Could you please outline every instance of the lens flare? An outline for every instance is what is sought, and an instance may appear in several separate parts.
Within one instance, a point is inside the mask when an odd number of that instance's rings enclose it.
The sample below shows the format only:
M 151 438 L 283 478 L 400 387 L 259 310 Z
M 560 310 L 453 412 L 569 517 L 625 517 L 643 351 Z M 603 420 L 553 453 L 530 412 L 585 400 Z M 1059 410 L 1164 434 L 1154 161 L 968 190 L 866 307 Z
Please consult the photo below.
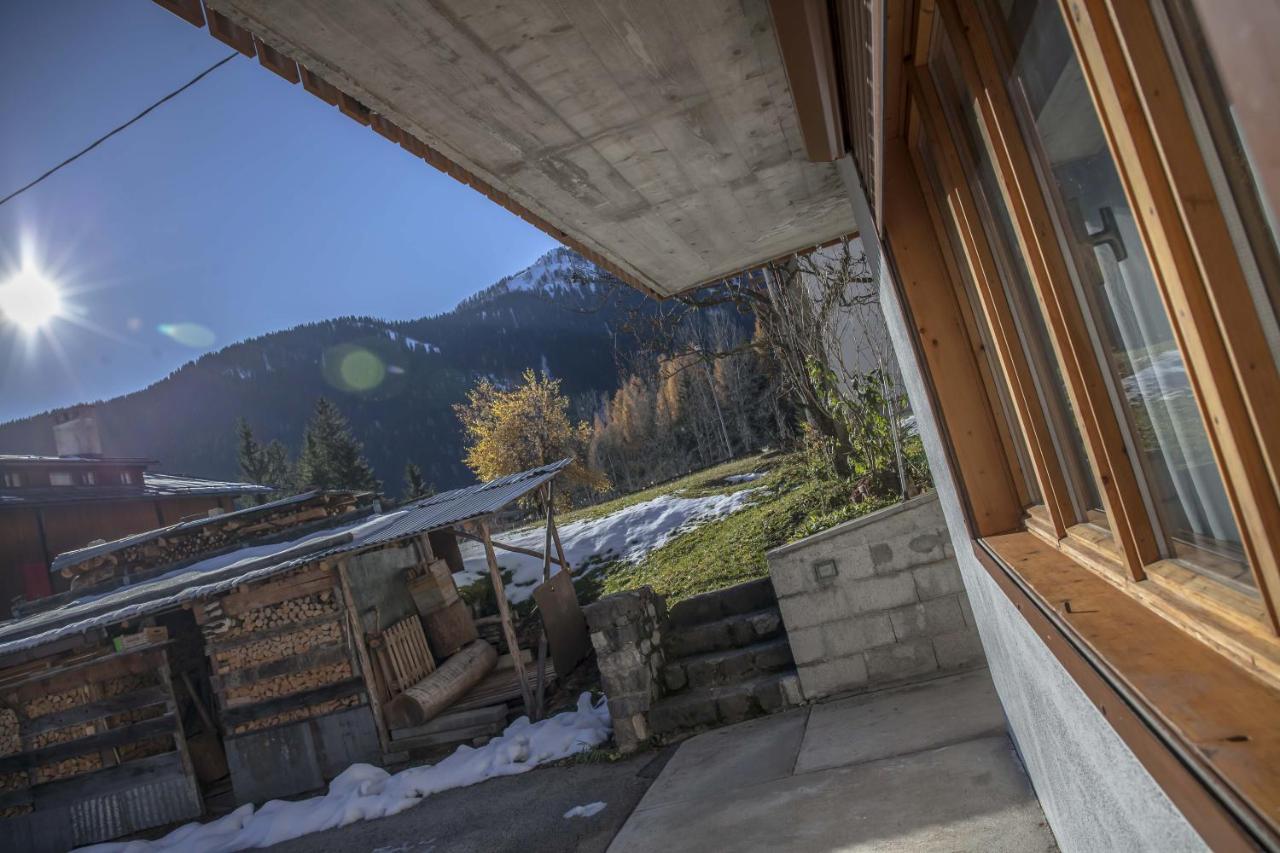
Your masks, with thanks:
M 200 324 L 183 322 L 185 323 L 161 324 L 156 328 L 160 333 L 185 346 L 197 349 L 203 349 L 212 346 L 216 340 L 216 335 L 212 330 Z
M 344 392 L 356 393 L 373 391 L 383 385 L 390 371 L 385 361 L 370 348 L 345 342 L 325 351 L 322 361 L 322 372 L 327 382 L 332 386 Z
M 339 367 L 339 374 L 350 389 L 362 391 L 371 390 L 380 385 L 385 377 L 386 369 L 382 361 L 374 353 L 362 349 L 358 349 L 343 355 Z
M 23 268 L 7 281 L 0 285 L 0 314 L 26 331 L 35 331 L 62 314 L 63 302 L 58 287 L 49 279 L 35 270 Z

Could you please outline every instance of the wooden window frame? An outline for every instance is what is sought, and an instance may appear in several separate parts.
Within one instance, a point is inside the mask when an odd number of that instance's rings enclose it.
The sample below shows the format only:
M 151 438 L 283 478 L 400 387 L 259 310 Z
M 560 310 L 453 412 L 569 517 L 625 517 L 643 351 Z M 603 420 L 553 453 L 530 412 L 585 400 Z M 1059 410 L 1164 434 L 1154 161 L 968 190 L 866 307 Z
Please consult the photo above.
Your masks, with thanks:
M 1047 200 L 1043 197 L 1005 92 L 1004 75 L 986 38 L 975 0 L 939 0 L 932 15 L 921 15 L 912 65 L 907 74 L 909 135 L 924 130 L 947 188 L 947 198 L 927 198 L 938 244 L 946 256 L 951 242 L 938 218 L 949 214 L 964 246 L 964 257 L 948 261 L 952 287 L 964 287 L 955 263 L 964 263 L 978 294 L 996 352 L 1046 504 L 1028 509 L 1023 527 L 1268 682 L 1280 686 L 1280 644 L 1275 641 L 1274 607 L 1268 575 L 1250 559 L 1260 594 L 1257 598 L 1197 573 L 1154 549 L 1155 531 L 1123 443 L 1120 416 L 1107 395 L 1094 392 L 1102 381 L 1071 374 L 1069 356 L 1101 373 L 1066 268 L 1067 261 L 1053 235 Z M 1118 471 L 1104 460 L 1123 459 L 1126 478 L 1114 477 L 1104 491 L 1105 517 L 1090 513 L 1078 521 L 1066 494 L 1065 476 L 1039 405 L 980 219 L 932 81 L 919 70 L 928 60 L 929 27 L 945 25 L 975 101 L 1009 212 L 1014 218 L 1024 259 L 1038 268 L 1033 283 L 1046 315 L 1059 308 L 1049 334 L 1060 359 L 1078 417 L 1092 425 L 1085 438 L 1088 454 L 1102 485 L 1104 472 Z M 933 194 L 914 143 L 908 140 L 917 178 L 927 197 Z M 1234 501 L 1241 497 L 1231 484 L 1235 466 L 1219 461 L 1225 484 Z M 1214 450 L 1220 450 L 1221 418 L 1211 416 Z M 1206 380 L 1191 376 L 1197 394 Z M 1265 461 L 1256 461 L 1258 469 L 1266 473 Z M 1176 338 L 1182 350 L 1186 337 Z
M 1027 509 L 1020 533 L 992 534 L 974 525 L 979 560 L 1018 604 L 1015 587 L 1068 633 L 1113 684 L 1125 685 L 1128 697 L 1183 763 L 1257 838 L 1280 839 L 1280 799 L 1274 795 L 1280 746 L 1266 708 L 1280 707 L 1280 643 L 1277 639 L 1275 555 L 1280 546 L 1274 454 L 1280 431 L 1261 422 L 1280 406 L 1280 377 L 1258 316 L 1244 317 L 1255 305 L 1220 208 L 1202 201 L 1217 198 L 1149 8 L 1122 0 L 1058 0 L 1165 304 L 1257 584 L 1258 596 L 1240 592 L 1165 556 L 1100 362 L 1044 190 L 1006 88 L 1007 62 L 992 43 L 978 0 L 938 0 L 920 11 L 905 75 L 904 139 L 957 303 L 966 301 L 958 289 L 973 287 L 1020 430 L 1045 504 Z M 946 27 L 991 158 L 1006 206 L 1059 362 L 1102 496 L 1105 512 L 1077 514 L 1031 372 L 960 148 L 926 66 L 933 26 Z M 1184 788 L 1196 827 L 1218 837 L 1224 823 Z M 914 136 L 924 134 L 939 187 L 931 179 Z M 1184 782 L 1167 766 L 1158 778 L 1172 796 Z M 938 395 L 946 428 L 955 434 L 952 405 Z M 1225 704 L 1218 710 L 1202 691 L 1186 691 L 1208 683 Z M 1160 765 L 1168 754 L 1154 750 L 1140 760 Z M 951 452 L 963 459 L 967 434 Z M 963 490 L 971 508 L 983 501 Z M 1124 636 L 1141 621 L 1142 636 Z M 894 243 L 893 223 L 885 223 L 886 235 Z
M 1258 613 L 1247 595 L 1215 594 L 1212 583 L 1173 583 L 1186 576 L 1162 556 L 1137 471 L 1127 451 L 1121 421 L 1110 400 L 1062 250 L 1057 241 L 1048 203 L 1036 180 L 1032 153 L 1026 150 L 1005 87 L 1005 73 L 987 36 L 976 0 L 939 0 L 934 14 L 921 18 L 922 29 L 940 22 L 947 30 L 978 115 L 1023 252 L 1083 431 L 1088 455 L 1103 494 L 1107 524 L 1065 524 L 1065 506 L 1049 506 L 1048 516 L 1029 518 L 1028 529 L 1041 531 L 1122 586 L 1143 582 L 1154 565 L 1158 584 L 1194 597 L 1198 605 L 1218 610 L 1233 608 L 1253 620 Z M 1227 345 L 1223 327 L 1206 302 L 1169 294 L 1172 279 L 1185 273 L 1185 265 L 1170 272 L 1169 263 L 1180 259 L 1150 243 L 1153 230 L 1178 231 L 1185 241 L 1206 242 L 1168 203 L 1163 208 L 1149 202 L 1139 217 L 1145 248 L 1160 285 L 1229 497 L 1246 546 L 1246 554 L 1266 611 L 1262 616 L 1271 634 L 1277 630 L 1274 562 L 1280 519 L 1270 526 L 1264 523 L 1277 500 L 1267 448 L 1280 430 L 1265 431 L 1257 421 L 1266 406 L 1280 405 L 1280 384 L 1261 323 L 1255 315 L 1245 324 L 1237 359 L 1249 358 L 1249 385 L 1235 381 L 1221 350 L 1192 359 L 1186 353 L 1191 334 L 1183 327 L 1213 324 L 1196 338 Z M 1220 211 L 1215 207 L 1218 243 L 1200 250 L 1221 265 L 1234 264 L 1228 283 L 1236 297 L 1236 313 L 1249 313 L 1253 304 Z M 1133 164 L 1120 160 L 1126 149 L 1118 145 L 1112 150 L 1135 212 L 1151 198 L 1160 175 L 1140 182 L 1148 195 L 1136 195 Z M 1204 183 L 1190 186 L 1187 192 L 1203 191 L 1209 179 L 1201 155 L 1188 132 L 1179 156 L 1196 158 Z M 1270 398 L 1249 409 L 1243 401 L 1267 390 L 1272 377 L 1278 382 Z M 927 98 L 932 84 L 917 74 L 913 90 Z M 916 63 L 923 63 L 924 34 L 917 33 Z M 1204 277 L 1180 289 L 1209 290 Z M 1250 473 L 1242 487 L 1236 481 L 1244 468 Z M 976 282 L 982 279 L 980 266 L 971 265 Z M 1150 36 L 1159 36 L 1149 15 Z M 1115 135 L 1102 115 L 1109 140 Z M 1168 113 L 1181 101 L 1161 106 Z M 1206 379 L 1206 362 L 1215 365 Z M 1245 464 L 1244 450 L 1254 451 Z M 1211 218 L 1198 213 L 1195 222 Z M 1168 68 L 1162 52 L 1157 57 Z
M 1280 375 L 1224 215 L 1216 201 L 1217 195 L 1156 21 L 1148 4 L 1110 0 L 1058 0 L 1137 220 L 1209 435 L 1240 532 L 1244 549 L 1274 630 L 1280 630 L 1280 427 Z

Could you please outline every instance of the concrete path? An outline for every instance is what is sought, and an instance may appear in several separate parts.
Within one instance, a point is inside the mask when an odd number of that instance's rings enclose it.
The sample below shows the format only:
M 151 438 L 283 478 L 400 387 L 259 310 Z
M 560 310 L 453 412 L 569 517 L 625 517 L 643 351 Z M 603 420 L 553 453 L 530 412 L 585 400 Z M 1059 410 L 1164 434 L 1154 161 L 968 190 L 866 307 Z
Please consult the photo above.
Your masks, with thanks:
M 1058 850 L 1006 732 L 1002 711 L 986 669 L 914 685 L 821 704 L 709 732 L 682 743 L 607 850 L 611 853 L 706 851 L 1004 851 L 1030 853 Z
M 550 853 L 602 853 L 669 757 L 669 749 L 610 763 L 587 763 L 537 768 L 525 774 L 491 779 L 478 785 L 436 793 L 402 814 L 304 836 L 269 848 L 274 853 L 331 853 L 335 851 L 359 851 L 363 853 Z M 599 801 L 607 803 L 603 810 L 589 817 L 563 818 L 569 809 Z

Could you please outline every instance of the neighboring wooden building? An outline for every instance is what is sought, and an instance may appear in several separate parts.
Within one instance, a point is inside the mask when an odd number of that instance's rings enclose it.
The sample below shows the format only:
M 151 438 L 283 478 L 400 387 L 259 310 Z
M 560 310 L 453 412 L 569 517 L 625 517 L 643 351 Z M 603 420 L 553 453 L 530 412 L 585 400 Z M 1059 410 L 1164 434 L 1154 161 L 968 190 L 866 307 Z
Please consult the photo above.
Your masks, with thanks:
M 456 697 L 467 719 L 398 733 L 387 727 L 384 705 L 432 674 L 457 649 L 457 641 L 440 639 L 433 654 L 415 597 L 424 576 L 443 576 L 447 590 L 433 598 L 425 618 L 456 598 L 448 565 L 459 557 L 453 526 L 477 520 L 482 524 L 524 494 L 549 485 L 568 461 L 442 494 L 381 514 L 369 493 L 312 492 L 212 518 L 181 523 L 58 556 L 55 570 L 76 582 L 74 593 L 47 600 L 46 607 L 0 627 L 0 829 L 22 849 L 60 850 L 202 815 L 208 786 L 228 783 L 238 802 L 285 797 L 317 789 L 353 763 L 404 759 L 411 750 L 498 732 L 507 723 L 507 702 L 533 695 L 524 671 L 527 649 Z M 465 637 L 484 647 L 464 606 Z M 516 635 L 504 605 L 503 628 L 509 649 Z M 491 571 L 499 601 L 506 603 L 496 566 Z M 547 660 L 541 685 L 555 676 Z
M 34 600 L 68 588 L 49 573 L 54 556 L 101 539 L 112 539 L 217 511 L 231 511 L 236 497 L 270 492 L 265 486 L 150 473 L 145 469 L 155 461 L 141 458 L 0 455 L 0 619 L 9 616 L 13 599 Z

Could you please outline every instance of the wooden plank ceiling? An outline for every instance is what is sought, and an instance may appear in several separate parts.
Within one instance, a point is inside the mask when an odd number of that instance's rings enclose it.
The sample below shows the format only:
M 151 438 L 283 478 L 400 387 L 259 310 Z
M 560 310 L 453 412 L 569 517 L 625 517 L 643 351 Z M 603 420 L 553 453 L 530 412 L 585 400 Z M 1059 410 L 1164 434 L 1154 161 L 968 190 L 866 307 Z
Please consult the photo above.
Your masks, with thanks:
M 461 177 L 639 287 L 666 296 L 854 231 L 851 209 L 833 163 L 808 163 L 766 0 L 363 0 L 205 0 L 211 23 L 222 17 L 257 36 L 261 60 L 278 73 L 281 59 L 328 84 L 466 171 Z

